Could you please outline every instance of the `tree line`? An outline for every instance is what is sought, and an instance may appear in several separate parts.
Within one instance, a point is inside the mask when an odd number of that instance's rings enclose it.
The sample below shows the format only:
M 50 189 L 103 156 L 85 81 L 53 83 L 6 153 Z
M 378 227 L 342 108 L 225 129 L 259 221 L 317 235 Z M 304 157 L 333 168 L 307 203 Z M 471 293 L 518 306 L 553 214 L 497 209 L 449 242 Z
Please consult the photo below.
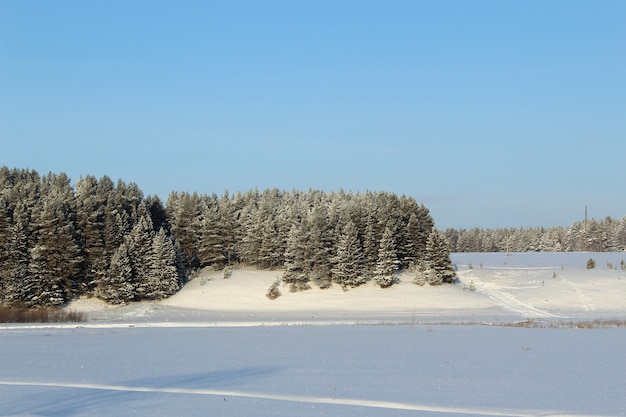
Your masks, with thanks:
M 448 241 L 452 252 L 525 252 L 534 251 L 567 252 L 587 251 L 594 252 L 621 252 L 626 251 L 626 217 L 618 220 L 607 216 L 605 219 L 574 222 L 570 227 L 555 227 L 483 229 L 479 228 L 465 229 L 456 229 L 450 228 L 445 231 L 445 236 Z
M 428 209 L 411 198 L 384 192 L 353 193 L 349 192 L 254 190 L 221 196 L 172 191 L 164 205 L 158 197 L 144 196 L 138 185 L 118 180 L 116 184 L 108 177 L 83 176 L 73 185 L 65 173 L 41 175 L 32 170 L 1 167 L 0 173 L 0 301 L 4 304 L 30 307 L 60 305 L 81 295 L 95 296 L 112 303 L 165 298 L 178 291 L 192 271 L 207 267 L 219 269 L 240 264 L 283 271 L 283 281 L 297 290 L 316 285 L 324 288 L 334 284 L 349 288 L 374 280 L 383 288 L 395 283 L 397 270 L 413 268 L 417 283 L 441 284 L 455 280 L 445 236 L 435 228 Z

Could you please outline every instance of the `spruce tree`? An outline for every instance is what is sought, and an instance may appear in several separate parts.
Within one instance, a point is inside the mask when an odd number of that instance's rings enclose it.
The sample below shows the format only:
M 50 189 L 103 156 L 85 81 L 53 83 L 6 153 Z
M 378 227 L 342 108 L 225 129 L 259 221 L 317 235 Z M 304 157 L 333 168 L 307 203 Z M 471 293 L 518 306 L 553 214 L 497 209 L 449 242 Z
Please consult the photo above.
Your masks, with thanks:
M 166 236 L 164 229 L 162 227 L 153 239 L 152 251 L 150 263 L 150 275 L 146 287 L 144 298 L 151 299 L 162 299 L 170 296 L 177 292 L 180 287 L 181 281 L 177 268 L 176 262 L 177 262 L 174 246 L 170 238 Z
M 440 285 L 446 283 L 454 283 L 456 278 L 456 273 L 453 265 L 451 261 L 447 242 L 442 232 L 437 229 L 433 229 L 428 238 L 426 249 L 426 275 L 430 285 Z
M 114 253 L 111 260 L 109 269 L 104 277 L 100 281 L 96 290 L 96 295 L 100 298 L 110 303 L 115 304 L 126 303 L 133 300 L 136 296 L 134 280 L 134 276 L 127 245 L 123 242 Z
M 268 218 L 262 222 L 261 233 L 261 245 L 259 249 L 258 263 L 258 267 L 266 269 L 273 269 L 281 265 L 284 261 L 283 255 L 280 251 L 281 245 L 276 223 L 274 218 Z
M 366 282 L 367 280 L 363 272 L 363 255 L 362 248 L 357 229 L 355 225 L 352 221 L 348 221 L 344 228 L 340 238 L 337 244 L 337 253 L 332 271 L 333 281 L 343 287 L 356 287 Z
M 154 234 L 153 225 L 151 219 L 146 212 L 139 218 L 137 223 L 125 241 L 130 258 L 132 268 L 136 294 L 139 299 L 145 298 L 150 291 L 152 253 Z
M 241 261 L 245 264 L 259 266 L 259 257 L 262 240 L 262 217 L 257 209 L 248 203 L 247 205 L 243 207 L 241 215 L 242 227 L 242 234 L 239 246 L 239 254 Z
M 365 230 L 363 246 L 364 258 L 365 264 L 367 269 L 373 272 L 377 264 L 380 241 L 380 236 L 378 232 L 378 222 L 371 212 L 367 219 Z
M 378 252 L 378 258 L 375 270 L 375 281 L 383 288 L 389 287 L 395 283 L 397 279 L 395 275 L 396 272 L 399 268 L 400 261 L 398 260 L 393 233 L 390 228 L 386 228 L 382 236 Z
M 308 233 L 307 252 L 309 261 L 308 265 L 311 280 L 315 281 L 317 285 L 323 288 L 329 286 L 332 280 L 331 271 L 332 267 L 331 262 L 333 255 L 333 239 L 332 230 L 328 222 L 326 211 L 321 202 L 315 205 L 311 210 L 306 222 Z
M 29 274 L 28 270 L 30 261 L 28 250 L 28 237 L 30 233 L 27 226 L 23 224 L 18 216 L 16 223 L 11 226 L 9 230 L 7 256 L 2 265 L 3 283 L 3 301 L 9 305 L 16 305 L 23 304 L 27 294 L 25 288 L 25 284 Z
M 5 299 L 5 288 L 8 282 L 9 276 L 9 272 L 7 266 L 9 258 L 10 237 L 11 221 L 8 209 L 8 203 L 0 193 L 0 267 L 0 292 L 0 303 Z
M 201 267 L 211 265 L 215 270 L 223 268 L 226 263 L 226 259 L 224 245 L 223 232 L 220 213 L 217 204 L 213 204 L 210 208 L 207 204 L 203 204 L 200 225 L 201 229 L 199 246 L 198 251 L 198 258 Z
M 81 272 L 82 255 L 80 246 L 77 242 L 77 238 L 71 205 L 66 199 L 71 198 L 71 193 L 66 195 L 50 191 L 43 198 L 41 208 L 34 220 L 35 228 L 33 237 L 36 242 L 30 252 L 29 276 L 27 285 L 29 294 L 27 296 L 31 305 L 56 305 L 61 304 L 74 295 L 81 292 L 75 287 Z
M 170 220 L 172 236 L 175 242 L 180 249 L 181 255 L 186 269 L 193 270 L 199 268 L 198 250 L 200 238 L 200 228 L 199 220 L 201 209 L 201 202 L 198 194 L 180 193 L 173 192 L 169 196 L 166 209 Z
M 310 288 L 309 283 L 309 272 L 307 266 L 307 261 L 305 253 L 307 242 L 307 236 L 300 224 L 294 224 L 291 229 L 288 237 L 285 255 L 284 273 L 282 279 L 284 283 L 290 284 L 293 290 L 305 290 Z
M 105 211 L 107 204 L 108 196 L 99 185 L 97 179 L 92 176 L 88 176 L 79 180 L 76 185 L 77 219 L 77 224 L 81 234 L 82 246 L 84 253 L 84 266 L 83 270 L 85 291 L 91 290 L 106 272 L 108 265 L 108 260 L 105 255 L 105 244 L 104 240 L 105 220 Z
M 219 206 L 218 210 L 220 214 L 220 221 L 222 232 L 221 237 L 226 264 L 229 265 L 233 262 L 237 261 L 237 244 L 240 239 L 240 225 L 237 221 L 238 213 L 237 203 L 235 199 L 231 199 L 227 191 L 225 191 L 223 197 L 218 201 Z M 238 194 L 238 198 L 242 195 Z

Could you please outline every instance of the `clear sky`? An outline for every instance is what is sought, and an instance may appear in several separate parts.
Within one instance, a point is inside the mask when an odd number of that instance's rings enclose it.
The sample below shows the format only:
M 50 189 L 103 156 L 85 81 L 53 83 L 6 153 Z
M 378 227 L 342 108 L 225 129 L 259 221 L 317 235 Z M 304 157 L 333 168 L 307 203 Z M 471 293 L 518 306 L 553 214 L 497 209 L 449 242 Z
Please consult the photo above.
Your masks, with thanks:
M 626 1 L 584 0 L 489 1 L 473 0 L 158 1 L 0 0 L 0 165 L 66 173 L 74 180 L 88 174 L 137 183 L 145 194 L 157 194 L 165 201 L 172 190 L 219 194 L 259 188 L 388 191 L 411 196 L 429 208 L 439 228 L 565 226 L 582 219 L 587 205 L 590 217 L 626 217 Z

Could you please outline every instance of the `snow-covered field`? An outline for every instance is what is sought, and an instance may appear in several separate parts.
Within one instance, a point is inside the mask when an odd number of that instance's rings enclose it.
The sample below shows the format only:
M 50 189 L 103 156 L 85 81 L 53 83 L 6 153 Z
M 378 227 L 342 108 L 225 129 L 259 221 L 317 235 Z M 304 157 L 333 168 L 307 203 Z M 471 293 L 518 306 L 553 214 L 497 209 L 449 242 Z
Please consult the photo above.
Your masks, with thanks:
M 459 286 L 419 287 L 411 283 L 412 276 L 402 276 L 400 284 L 388 289 L 367 286 L 346 291 L 336 288 L 293 293 L 282 287 L 282 296 L 271 302 L 264 293 L 280 273 L 238 269 L 225 281 L 221 273 L 206 271 L 169 300 L 112 307 L 93 300 L 79 300 L 68 307 L 88 313 L 87 323 L 60 325 L 3 325 L 0 329 L 0 416 L 8 416 L 403 416 L 478 415 L 507 416 L 587 415 L 622 416 L 626 414 L 626 328 L 576 329 L 568 323 L 591 320 L 626 320 L 626 273 L 619 268 L 625 253 L 600 254 L 594 253 L 520 253 L 512 254 L 452 254 L 459 269 Z M 531 319 L 541 326 L 559 326 L 563 328 L 526 328 L 486 325 L 512 323 Z M 596 268 L 588 271 L 585 266 L 588 258 L 596 259 Z M 608 261 L 618 269 L 607 269 Z

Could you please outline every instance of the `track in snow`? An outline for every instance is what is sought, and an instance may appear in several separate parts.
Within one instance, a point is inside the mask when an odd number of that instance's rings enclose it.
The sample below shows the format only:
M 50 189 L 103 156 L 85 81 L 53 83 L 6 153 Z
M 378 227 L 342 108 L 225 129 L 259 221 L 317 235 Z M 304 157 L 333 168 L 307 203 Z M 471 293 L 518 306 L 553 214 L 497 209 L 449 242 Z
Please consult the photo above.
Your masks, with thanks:
M 482 282 L 479 279 L 475 284 L 478 291 L 481 293 L 486 295 L 497 303 L 497 304 L 526 318 L 532 318 L 536 319 L 541 318 L 555 318 L 557 316 L 546 311 L 542 310 L 520 301 L 509 293 L 500 289 L 495 284 Z M 496 274 L 497 278 L 501 274 Z
M 113 385 L 81 383 L 43 382 L 9 381 L 0 381 L 0 385 L 11 386 L 25 386 L 80 389 L 125 392 L 179 394 L 249 398 L 265 400 L 284 401 L 315 404 L 337 405 L 412 411 L 481 416 L 526 417 L 597 417 L 588 415 L 565 413 L 549 410 L 525 410 L 449 407 L 444 406 L 413 404 L 396 402 L 343 398 L 319 397 L 234 391 L 223 390 L 178 388 Z M 600 417 L 611 417 L 609 416 L 596 416 Z

